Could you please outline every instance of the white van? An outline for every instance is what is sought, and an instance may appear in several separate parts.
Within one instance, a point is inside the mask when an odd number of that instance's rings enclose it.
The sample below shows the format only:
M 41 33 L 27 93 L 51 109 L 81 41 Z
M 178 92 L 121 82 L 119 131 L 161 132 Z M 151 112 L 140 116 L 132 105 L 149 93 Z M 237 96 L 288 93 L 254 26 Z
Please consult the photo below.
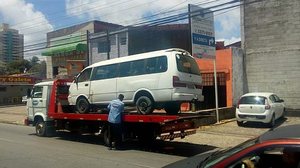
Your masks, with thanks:
M 193 57 L 186 51 L 181 49 L 169 49 L 145 53 L 129 56 L 98 62 L 87 67 L 78 75 L 70 86 L 68 98 L 70 105 L 75 105 L 79 113 L 87 113 L 90 109 L 92 105 L 107 105 L 111 100 L 116 99 L 118 94 L 123 94 L 125 97 L 123 101 L 126 105 L 136 105 L 138 112 L 142 114 L 148 114 L 152 113 L 154 109 L 160 109 L 164 108 L 167 113 L 172 114 L 176 114 L 180 109 L 181 102 L 189 102 L 194 100 L 203 101 L 202 90 L 202 78 L 197 64 Z

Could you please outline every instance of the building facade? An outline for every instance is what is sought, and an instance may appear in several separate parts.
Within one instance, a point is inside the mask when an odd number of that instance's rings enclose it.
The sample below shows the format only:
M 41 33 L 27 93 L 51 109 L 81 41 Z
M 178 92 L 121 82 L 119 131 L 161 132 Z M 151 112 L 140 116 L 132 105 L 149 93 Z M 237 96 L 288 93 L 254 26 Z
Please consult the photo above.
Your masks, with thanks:
M 87 45 L 89 37 L 88 36 L 93 33 L 106 31 L 111 29 L 115 29 L 121 26 L 119 25 L 97 21 L 88 22 L 57 30 L 47 33 L 47 49 L 41 55 L 46 56 L 47 72 L 47 78 L 50 79 L 54 78 L 58 76 L 67 76 L 71 77 L 77 74 L 85 67 L 89 64 L 89 59 L 88 55 L 89 51 L 88 45 Z
M 153 27 L 133 27 L 121 29 L 116 31 L 104 32 L 95 33 L 90 35 L 90 60 L 90 64 L 101 61 L 130 55 L 159 50 L 170 48 L 179 48 L 184 49 L 191 52 L 190 44 L 189 40 L 189 29 L 188 24 L 176 24 L 172 25 L 165 25 Z
M 19 34 L 19 31 L 14 29 L 10 28 L 8 24 L 3 23 L 3 24 L 0 25 L 0 61 L 3 61 L 4 63 L 8 63 L 13 61 L 20 60 L 24 58 L 24 51 L 23 53 L 24 47 L 24 36 L 21 34 Z
M 241 8 L 241 24 L 242 29 L 241 33 L 242 43 L 242 47 L 245 53 L 246 71 L 246 78 L 247 82 L 245 84 L 249 92 L 261 91 L 277 93 L 285 102 L 286 107 L 292 109 L 300 109 L 300 88 L 299 90 L 300 77 L 300 0 L 290 0 L 286 1 L 278 0 L 272 0 L 250 3 L 253 0 L 244 0 L 244 4 Z
M 31 77 L 27 76 L 0 76 L 0 105 L 21 104 L 22 102 L 22 97 L 27 95 L 30 91 L 35 83 L 41 81 L 36 78 Z

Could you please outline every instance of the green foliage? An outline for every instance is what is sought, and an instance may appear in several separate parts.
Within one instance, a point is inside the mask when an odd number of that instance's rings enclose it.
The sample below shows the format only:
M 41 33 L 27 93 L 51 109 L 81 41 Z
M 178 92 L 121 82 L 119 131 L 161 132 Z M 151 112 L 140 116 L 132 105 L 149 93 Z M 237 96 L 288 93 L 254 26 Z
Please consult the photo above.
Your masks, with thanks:
M 6 75 L 7 70 L 6 65 L 4 62 L 0 61 L 0 77 L 2 75 Z
M 25 69 L 26 71 L 31 68 L 30 62 L 28 60 L 22 59 L 23 60 L 19 60 L 8 63 L 7 66 L 8 75 L 13 74 L 25 73 L 24 72 Z
M 0 62 L 0 75 L 6 75 L 19 74 L 26 73 L 39 78 L 46 78 L 46 62 L 44 61 L 40 61 L 38 57 L 34 56 L 29 60 L 21 59 L 23 60 L 14 61 L 6 64 L 2 62 Z

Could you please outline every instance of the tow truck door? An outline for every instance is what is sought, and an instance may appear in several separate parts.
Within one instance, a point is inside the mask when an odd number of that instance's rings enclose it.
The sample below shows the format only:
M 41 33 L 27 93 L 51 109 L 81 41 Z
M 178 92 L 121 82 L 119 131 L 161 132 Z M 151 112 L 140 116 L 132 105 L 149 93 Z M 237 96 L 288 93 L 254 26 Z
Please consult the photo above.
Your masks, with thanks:
M 47 95 L 49 86 L 34 86 L 34 87 L 31 93 L 31 97 L 29 98 L 27 102 L 28 114 L 29 120 L 33 121 L 34 120 L 34 116 L 38 113 L 43 116 L 46 117 L 47 107 Z

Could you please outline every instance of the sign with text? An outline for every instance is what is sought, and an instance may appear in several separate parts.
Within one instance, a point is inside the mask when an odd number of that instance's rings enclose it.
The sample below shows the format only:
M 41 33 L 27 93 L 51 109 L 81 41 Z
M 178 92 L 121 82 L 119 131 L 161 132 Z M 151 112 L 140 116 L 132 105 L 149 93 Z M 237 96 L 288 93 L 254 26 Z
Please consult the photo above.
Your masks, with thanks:
M 194 57 L 201 58 L 215 59 L 215 40 L 214 23 L 214 19 L 213 12 L 209 10 L 193 5 L 190 4 L 189 7 L 190 18 L 189 21 L 191 34 L 192 54 Z
M 7 76 L 4 76 L 0 77 L 0 85 L 6 85 L 13 84 L 11 85 L 26 84 L 34 84 L 35 82 L 35 80 L 33 78 L 29 77 L 19 77 Z

